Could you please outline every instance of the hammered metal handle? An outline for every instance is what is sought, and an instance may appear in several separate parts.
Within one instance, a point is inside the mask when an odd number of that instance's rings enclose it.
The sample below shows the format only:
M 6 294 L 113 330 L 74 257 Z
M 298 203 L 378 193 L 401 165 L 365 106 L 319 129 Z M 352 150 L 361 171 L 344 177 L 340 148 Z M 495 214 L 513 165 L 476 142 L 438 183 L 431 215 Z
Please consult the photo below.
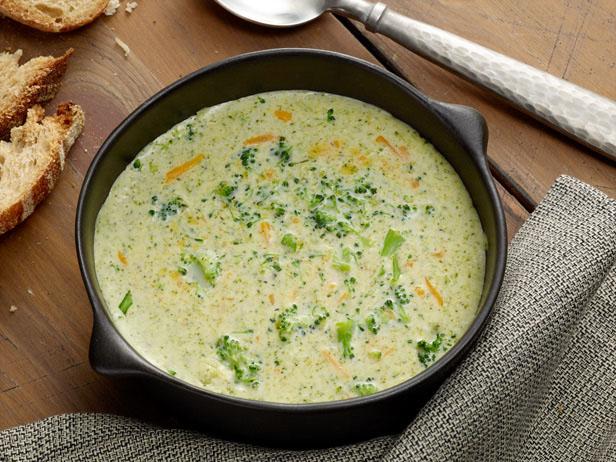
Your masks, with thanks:
M 361 0 L 342 0 L 332 9 L 364 22 L 368 30 L 386 35 L 410 50 L 490 90 L 511 102 L 532 116 L 548 124 L 588 146 L 605 154 L 616 161 L 616 102 L 530 66 L 486 48 L 453 34 L 394 12 L 381 2 L 375 4 Z

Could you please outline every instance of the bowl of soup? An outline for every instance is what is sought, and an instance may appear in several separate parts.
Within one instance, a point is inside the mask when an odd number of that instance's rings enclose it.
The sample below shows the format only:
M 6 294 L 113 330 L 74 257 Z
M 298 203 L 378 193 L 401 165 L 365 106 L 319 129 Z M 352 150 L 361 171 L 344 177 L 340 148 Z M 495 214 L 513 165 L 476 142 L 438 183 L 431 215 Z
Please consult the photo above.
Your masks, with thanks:
M 77 248 L 82 274 L 95 313 L 90 354 L 92 366 L 102 374 L 139 379 L 168 406 L 201 428 L 230 437 L 276 445 L 324 446 L 393 432 L 402 428 L 466 353 L 487 320 L 503 276 L 506 240 L 503 213 L 485 158 L 487 134 L 483 118 L 470 108 L 435 102 L 385 70 L 349 56 L 317 50 L 284 49 L 242 55 L 202 69 L 163 90 L 131 114 L 102 145 L 89 170 L 82 189 L 77 211 Z

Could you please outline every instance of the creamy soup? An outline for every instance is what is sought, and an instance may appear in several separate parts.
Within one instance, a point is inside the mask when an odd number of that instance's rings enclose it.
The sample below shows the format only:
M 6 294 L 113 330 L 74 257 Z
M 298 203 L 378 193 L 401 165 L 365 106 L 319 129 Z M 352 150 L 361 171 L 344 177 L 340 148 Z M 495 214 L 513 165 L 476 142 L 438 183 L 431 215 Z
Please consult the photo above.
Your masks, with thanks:
M 403 382 L 433 364 L 463 335 L 476 314 L 483 285 L 486 241 L 475 209 L 459 177 L 445 159 L 413 129 L 382 110 L 356 100 L 329 94 L 300 91 L 262 93 L 205 109 L 166 132 L 143 149 L 117 179 L 98 215 L 94 247 L 97 276 L 111 318 L 123 336 L 144 358 L 173 377 L 215 392 L 259 400 L 296 403 L 336 400 L 371 394 Z

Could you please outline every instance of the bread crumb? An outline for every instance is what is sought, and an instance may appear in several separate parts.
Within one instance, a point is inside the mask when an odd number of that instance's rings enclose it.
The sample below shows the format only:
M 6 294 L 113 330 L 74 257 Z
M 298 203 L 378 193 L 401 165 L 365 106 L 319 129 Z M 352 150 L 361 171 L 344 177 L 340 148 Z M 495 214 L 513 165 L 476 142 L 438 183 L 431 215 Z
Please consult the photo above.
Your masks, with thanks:
M 105 9 L 104 12 L 105 15 L 110 16 L 114 15 L 116 13 L 120 6 L 120 0 L 110 0 Z
M 27 291 L 28 294 L 32 296 L 34 296 L 34 291 L 33 293 L 32 289 L 28 288 Z
M 16 312 L 18 309 L 18 307 L 14 305 L 11 305 L 9 309 L 9 312 L 12 313 Z
M 124 52 L 125 57 L 128 57 L 130 53 L 130 49 L 128 45 L 120 39 L 117 37 L 115 37 L 115 41 L 116 43 Z
M 125 11 L 130 14 L 131 13 L 137 8 L 138 4 L 136 1 L 131 1 L 126 4 Z

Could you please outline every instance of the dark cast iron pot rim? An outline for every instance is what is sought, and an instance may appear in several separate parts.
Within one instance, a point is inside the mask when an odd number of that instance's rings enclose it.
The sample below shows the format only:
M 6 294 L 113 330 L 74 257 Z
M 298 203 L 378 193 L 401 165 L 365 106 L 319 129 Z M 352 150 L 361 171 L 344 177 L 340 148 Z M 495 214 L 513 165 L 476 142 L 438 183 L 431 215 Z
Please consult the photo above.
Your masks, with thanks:
M 277 48 L 237 55 L 209 65 L 189 74 L 166 87 L 140 105 L 115 128 L 98 150 L 85 176 L 79 197 L 76 215 L 76 242 L 78 261 L 88 296 L 92 306 L 94 317 L 93 334 L 103 323 L 106 331 L 112 330 L 116 336 L 111 341 L 115 342 L 115 348 L 130 353 L 133 368 L 123 366 L 102 371 L 92 359 L 92 343 L 89 351 L 93 368 L 107 376 L 142 377 L 169 383 L 188 392 L 206 396 L 210 399 L 227 403 L 239 407 L 286 413 L 303 413 L 307 414 L 338 410 L 370 404 L 398 395 L 435 376 L 468 347 L 481 332 L 490 315 L 502 282 L 506 257 L 506 234 L 504 212 L 486 161 L 486 146 L 484 141 L 482 149 L 470 145 L 468 139 L 455 135 L 473 157 L 475 166 L 480 172 L 494 208 L 497 232 L 496 257 L 493 282 L 471 325 L 457 343 L 434 364 L 415 376 L 401 383 L 368 396 L 332 401 L 309 403 L 283 403 L 253 400 L 217 393 L 190 384 L 172 376 L 154 366 L 137 352 L 119 332 L 107 313 L 102 296 L 96 289 L 93 282 L 96 278 L 95 271 L 89 272 L 83 244 L 84 235 L 83 216 L 91 181 L 99 172 L 98 165 L 118 135 L 131 127 L 134 121 L 166 95 L 205 73 L 243 61 L 259 60 L 282 55 L 290 56 L 307 55 L 326 57 L 331 59 L 350 62 L 366 71 L 378 74 L 381 78 L 391 81 L 413 95 L 426 109 L 431 112 L 451 131 L 456 133 L 456 126 L 441 111 L 449 107 L 454 107 L 467 111 L 485 123 L 481 115 L 470 107 L 451 105 L 430 99 L 407 82 L 387 70 L 362 59 L 336 52 L 309 48 Z

